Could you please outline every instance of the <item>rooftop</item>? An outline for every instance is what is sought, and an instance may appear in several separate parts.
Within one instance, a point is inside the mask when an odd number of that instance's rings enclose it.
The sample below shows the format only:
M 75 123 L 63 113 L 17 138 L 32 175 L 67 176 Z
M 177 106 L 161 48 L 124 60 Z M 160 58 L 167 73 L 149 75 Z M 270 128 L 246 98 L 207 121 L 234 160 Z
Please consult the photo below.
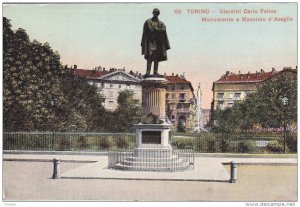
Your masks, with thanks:
M 81 77 L 94 78 L 98 78 L 111 72 L 109 71 L 102 71 L 94 70 L 78 69 L 74 69 L 74 71 L 75 75 Z
M 165 80 L 166 79 L 171 83 L 175 83 L 173 84 L 179 83 L 177 84 L 184 83 L 189 84 L 191 83 L 184 78 L 184 77 L 176 75 L 171 75 L 173 76 L 165 76 Z
M 228 71 L 226 71 L 226 74 L 222 76 L 219 80 L 218 80 L 213 83 L 241 83 L 246 82 L 244 83 L 251 82 L 260 82 L 265 80 L 285 71 L 296 72 L 296 69 L 289 68 L 285 68 L 281 71 L 276 71 L 276 69 L 275 68 L 271 68 L 273 69 L 269 72 L 265 72 L 262 68 L 260 71 L 261 72 L 252 73 L 248 72 L 247 74 L 243 74 L 239 73 L 240 74 L 231 73 Z
M 114 72 L 118 70 L 121 70 L 125 72 L 123 69 L 114 69 L 114 68 L 107 70 L 101 68 L 100 70 L 96 69 L 91 70 L 87 69 L 79 69 L 78 70 L 77 65 L 75 65 L 74 68 L 67 68 L 73 70 L 75 75 L 80 77 L 84 77 L 94 79 L 101 77 L 109 73 Z M 183 75 L 177 75 L 179 74 L 174 75 L 172 72 L 172 75 L 169 76 L 165 74 L 165 78 L 171 83 L 174 84 L 181 84 L 183 83 L 191 85 L 191 82 L 187 81 Z M 141 77 L 140 73 L 134 73 L 131 71 L 128 73 L 134 76 L 134 77 L 141 78 Z

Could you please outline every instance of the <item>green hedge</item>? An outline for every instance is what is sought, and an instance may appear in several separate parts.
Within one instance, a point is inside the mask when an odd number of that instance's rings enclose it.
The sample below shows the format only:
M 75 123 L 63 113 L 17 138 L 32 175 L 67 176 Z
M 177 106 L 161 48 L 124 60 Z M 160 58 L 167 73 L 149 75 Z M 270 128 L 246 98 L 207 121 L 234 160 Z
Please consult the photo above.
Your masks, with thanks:
M 196 152 L 205 153 L 213 153 L 217 152 L 224 153 L 280 153 L 284 150 L 278 146 L 274 146 L 274 143 L 279 143 L 283 140 L 282 134 L 280 135 L 276 134 L 276 136 L 271 133 L 269 137 L 266 133 L 262 134 L 233 134 L 229 135 L 227 134 L 211 133 L 203 132 L 199 134 L 191 133 L 185 135 L 181 133 L 176 133 L 178 137 L 174 136 L 172 139 L 172 144 L 174 148 L 181 149 L 192 149 Z M 297 152 L 297 142 L 296 135 L 291 135 L 287 137 L 287 148 L 290 150 L 288 151 L 293 153 Z M 259 147 L 255 145 L 257 140 L 265 140 L 271 142 L 265 147 Z

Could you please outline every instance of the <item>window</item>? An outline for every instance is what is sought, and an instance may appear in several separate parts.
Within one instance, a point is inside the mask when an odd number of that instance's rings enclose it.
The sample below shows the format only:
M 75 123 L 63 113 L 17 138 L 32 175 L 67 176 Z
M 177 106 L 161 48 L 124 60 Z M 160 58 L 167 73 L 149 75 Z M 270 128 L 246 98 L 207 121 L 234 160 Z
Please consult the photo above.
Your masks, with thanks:
M 114 105 L 114 101 L 109 101 L 109 107 L 112 107 Z
M 224 100 L 224 93 L 218 93 L 217 98 L 222 100 L 223 98 Z
M 217 109 L 218 108 L 222 110 L 224 109 L 224 101 L 218 101 L 217 105 Z
M 179 93 L 179 100 L 180 102 L 184 102 L 185 100 L 185 93 Z
M 229 93 L 228 97 L 229 99 L 233 99 L 233 95 L 235 95 L 233 93 Z
M 126 89 L 130 89 L 130 85 L 128 83 L 126 86 Z
M 169 99 L 169 95 L 171 94 L 167 93 L 166 94 L 166 99 Z
M 174 93 L 172 93 L 172 99 L 175 99 L 176 98 L 176 94 Z
M 103 84 L 102 82 L 101 84 L 104 89 L 105 85 L 104 82 Z
M 185 88 L 185 85 L 181 85 L 180 88 L 182 90 L 186 89 Z
M 109 94 L 110 97 L 113 97 L 113 91 L 110 91 Z
M 172 114 L 171 116 L 171 120 L 175 120 L 176 119 L 175 115 Z
M 122 88 L 122 86 L 123 85 L 119 84 L 119 88 Z
M 172 88 L 170 89 L 175 90 L 175 85 L 172 85 Z
M 113 86 L 113 84 L 110 84 L 111 89 Z
M 234 95 L 234 99 L 237 100 L 239 100 L 240 99 L 241 93 L 235 93 Z
M 246 98 L 249 94 L 254 93 L 250 91 L 246 91 L 248 92 L 245 92 L 245 93 Z
M 228 102 L 228 107 L 231 107 L 235 104 L 231 102 L 229 104 Z

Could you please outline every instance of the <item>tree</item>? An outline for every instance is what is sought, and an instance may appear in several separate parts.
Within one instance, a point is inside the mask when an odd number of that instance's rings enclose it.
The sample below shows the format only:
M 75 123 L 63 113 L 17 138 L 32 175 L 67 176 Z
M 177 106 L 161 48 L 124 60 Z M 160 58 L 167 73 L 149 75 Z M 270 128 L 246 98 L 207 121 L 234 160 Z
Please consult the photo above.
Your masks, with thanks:
M 297 123 L 297 81 L 295 78 L 288 76 L 281 76 L 279 78 L 267 81 L 260 87 L 259 87 L 254 100 L 256 101 L 257 118 L 259 123 L 264 127 L 282 127 L 283 122 L 283 118 L 287 119 L 289 123 Z M 286 96 L 289 100 L 289 104 L 286 106 L 283 105 L 282 100 Z
M 3 55 L 3 94 L 4 130 L 27 130 L 46 129 L 48 121 L 55 116 L 55 112 L 49 107 L 50 99 L 57 94 L 58 98 L 61 94 L 59 88 L 57 88 L 59 71 L 60 71 L 60 58 L 57 52 L 55 54 L 47 43 L 43 44 L 36 41 L 30 42 L 29 38 L 25 30 L 19 28 L 15 33 L 11 29 L 11 25 L 8 19 L 4 17 L 3 20 L 3 36 L 4 40 Z
M 111 117 L 114 119 L 113 124 L 111 130 L 115 131 L 119 131 L 126 132 L 135 130 L 133 125 L 139 123 L 141 118 L 141 106 L 140 104 L 135 102 L 134 97 L 134 92 L 130 90 L 125 90 L 120 92 L 117 100 L 118 102 L 118 106 L 116 110 L 114 112 Z
M 19 28 L 16 32 L 12 31 L 10 22 L 7 18 L 3 17 L 3 112 L 4 130 L 8 131 L 53 130 L 57 131 L 88 130 L 102 130 L 105 122 L 102 117 L 107 113 L 102 105 L 103 98 L 97 91 L 96 86 L 89 85 L 86 79 L 82 78 L 76 77 L 71 70 L 64 70 L 60 62 L 60 57 L 58 53 L 53 51 L 48 43 L 43 44 L 35 40 L 31 42 L 25 30 Z
M 249 94 L 244 102 L 235 103 L 232 108 L 227 108 L 224 110 L 217 110 L 214 115 L 219 125 L 213 129 L 223 133 L 236 133 L 247 130 L 252 129 L 254 125 L 259 125 L 265 128 L 278 128 L 283 126 L 283 120 L 287 119 L 288 123 L 292 124 L 297 122 L 297 80 L 292 76 L 282 76 L 266 81 L 259 87 L 255 93 Z M 289 98 L 289 104 L 286 106 L 283 105 L 282 100 L 283 96 Z

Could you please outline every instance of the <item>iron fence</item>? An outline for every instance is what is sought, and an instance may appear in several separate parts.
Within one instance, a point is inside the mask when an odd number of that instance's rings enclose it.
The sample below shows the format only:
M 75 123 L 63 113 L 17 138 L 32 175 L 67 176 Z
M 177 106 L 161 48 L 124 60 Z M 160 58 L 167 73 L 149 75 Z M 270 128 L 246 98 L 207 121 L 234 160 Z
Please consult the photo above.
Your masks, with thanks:
M 135 133 L 83 133 L 51 132 L 3 132 L 3 150 L 31 150 L 36 151 L 40 150 L 67 151 L 106 151 L 110 149 L 116 149 L 121 148 L 130 149 L 134 148 L 135 144 Z
M 109 151 L 108 154 L 108 168 L 113 169 L 119 170 L 134 171 L 151 171 L 170 172 L 183 171 L 194 170 L 195 153 L 190 150 L 184 150 L 178 151 L 180 150 L 166 149 L 167 150 L 160 149 L 152 150 L 146 149 L 137 151 L 135 150 L 125 150 L 119 149 L 121 150 Z
M 135 148 L 135 133 L 92 133 L 56 132 L 3 132 L 3 150 L 21 150 L 44 151 L 104 151 L 120 149 L 130 150 Z M 201 133 L 196 136 L 173 136 L 170 140 L 173 148 L 181 151 L 187 149 L 191 150 L 198 153 L 214 153 L 218 152 L 227 153 L 283 153 L 283 137 L 279 134 L 275 136 L 261 136 L 257 135 L 253 136 L 243 134 L 239 135 L 228 135 L 212 133 Z M 292 153 L 297 152 L 297 134 L 290 134 L 287 138 L 287 149 Z

